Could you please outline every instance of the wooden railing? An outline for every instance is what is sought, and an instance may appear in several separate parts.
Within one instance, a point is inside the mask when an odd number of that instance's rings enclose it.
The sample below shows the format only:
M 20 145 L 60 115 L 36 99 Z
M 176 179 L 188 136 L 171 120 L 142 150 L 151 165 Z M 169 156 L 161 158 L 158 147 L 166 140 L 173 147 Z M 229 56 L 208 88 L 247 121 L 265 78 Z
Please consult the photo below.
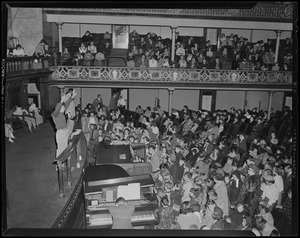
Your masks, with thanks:
M 87 143 L 83 133 L 78 134 L 80 135 L 75 135 L 71 140 L 69 144 L 65 150 L 55 159 L 53 163 L 56 164 L 56 168 L 58 175 L 58 177 L 59 193 L 62 198 L 65 196 L 64 191 L 64 172 L 66 173 L 67 177 L 67 185 L 71 187 L 72 185 L 71 178 L 72 172 L 71 159 L 73 159 L 73 161 L 72 161 L 77 168 L 81 168 L 83 165 L 85 161 L 87 154 L 86 155 L 87 147 Z
M 259 85 L 272 85 L 278 87 L 292 87 L 292 71 L 272 71 L 250 70 L 239 70 L 217 69 L 192 69 L 170 68 L 155 68 L 119 67 L 67 66 L 53 66 L 55 67 L 50 67 L 53 72 L 50 76 L 50 80 L 60 81 L 71 80 L 75 82 L 83 81 L 86 82 L 90 81 L 97 82 L 114 82 L 119 83 L 123 82 L 142 83 L 155 83 L 159 85 L 161 83 L 174 83 L 181 84 L 185 87 L 189 87 L 189 84 L 193 85 L 198 84 L 213 84 L 217 87 L 221 87 L 225 85 L 229 87 L 235 87 L 235 85 L 243 85 L 250 87 L 255 87 Z
M 55 65 L 55 61 L 54 57 L 42 57 L 38 59 L 36 57 L 32 56 L 26 56 L 22 57 L 8 57 L 6 60 L 6 70 L 7 76 L 18 74 L 34 73 L 42 70 L 46 70 L 48 71 L 50 67 Z

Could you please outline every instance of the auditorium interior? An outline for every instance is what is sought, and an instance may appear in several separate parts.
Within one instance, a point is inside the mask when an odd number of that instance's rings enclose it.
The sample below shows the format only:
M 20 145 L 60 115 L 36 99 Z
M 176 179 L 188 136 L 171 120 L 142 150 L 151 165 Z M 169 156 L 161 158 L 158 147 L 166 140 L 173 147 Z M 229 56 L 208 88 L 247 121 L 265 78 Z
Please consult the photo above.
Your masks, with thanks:
M 195 2 L 186 8 L 174 1 L 174 7 L 165 2 L 151 6 L 150 2 L 138 1 L 129 8 L 122 4 L 107 5 L 95 2 L 83 3 L 76 2 L 73 8 L 71 2 L 60 5 L 58 2 L 49 5 L 50 2 L 25 4 L 11 2 L 2 5 L 2 119 L 4 128 L 7 119 L 16 138 L 11 142 L 3 131 L 2 140 L 2 236 L 130 236 L 146 235 L 139 230 L 144 229 L 152 236 L 256 236 L 251 230 L 148 230 L 148 224 L 141 222 L 133 230 L 98 229 L 92 226 L 88 219 L 94 214 L 85 201 L 97 195 L 86 179 L 99 180 L 95 186 L 104 188 L 111 180 L 140 182 L 144 190 L 152 181 L 147 167 L 132 165 L 127 161 L 117 176 L 115 167 L 103 167 L 92 175 L 93 166 L 90 166 L 89 156 L 91 156 L 86 137 L 80 134 L 70 139 L 68 147 L 56 158 L 55 126 L 51 117 L 56 105 L 70 87 L 78 94 L 74 98 L 75 107 L 82 110 L 101 93 L 103 105 L 109 105 L 115 92 L 122 96 L 126 115 L 136 115 L 136 108 L 160 108 L 165 115 L 172 115 L 175 111 L 181 112 L 184 107 L 196 114 L 234 110 L 263 112 L 267 121 L 287 108 L 292 112 L 292 126 L 288 128 L 293 139 L 291 153 L 293 181 L 298 180 L 296 159 L 298 114 L 296 109 L 298 94 L 297 94 L 298 61 L 298 40 L 297 38 L 298 2 L 248 2 L 225 1 L 224 3 Z M 11 116 L 16 106 L 29 110 L 30 105 L 34 103 L 40 109 L 43 123 L 31 131 L 23 116 Z M 92 40 L 87 41 L 88 53 L 81 53 L 81 42 L 88 31 L 92 35 Z M 298 186 L 293 182 L 293 209 L 297 207 Z M 298 214 L 293 213 L 293 234 L 298 232 Z M 147 153 L 146 145 L 131 146 L 135 152 Z M 266 48 L 266 53 L 250 55 L 253 48 Z M 99 147 L 98 154 L 104 158 L 106 146 Z M 97 48 L 93 54 L 89 44 L 92 41 Z M 150 56 L 145 67 L 142 55 Z M 124 145 L 124 155 L 133 151 Z M 144 38 L 146 43 L 144 48 L 140 45 L 140 38 Z M 185 58 L 196 59 L 197 67 Z M 104 179 L 105 169 L 113 171 Z M 185 56 L 180 54 L 181 44 L 185 50 Z M 18 45 L 25 50 L 18 55 Z M 42 44 L 42 55 L 36 53 Z M 104 57 L 98 61 L 98 52 Z M 46 43 L 48 55 L 45 54 L 44 46 Z M 286 136 L 289 132 L 283 130 L 281 133 Z M 272 62 L 267 61 L 270 52 Z M 152 59 L 157 59 L 153 68 Z M 125 163 L 122 160 L 113 163 Z M 200 60 L 204 53 L 206 58 Z M 235 47 L 227 46 L 235 43 Z M 121 175 L 124 170 L 128 173 Z

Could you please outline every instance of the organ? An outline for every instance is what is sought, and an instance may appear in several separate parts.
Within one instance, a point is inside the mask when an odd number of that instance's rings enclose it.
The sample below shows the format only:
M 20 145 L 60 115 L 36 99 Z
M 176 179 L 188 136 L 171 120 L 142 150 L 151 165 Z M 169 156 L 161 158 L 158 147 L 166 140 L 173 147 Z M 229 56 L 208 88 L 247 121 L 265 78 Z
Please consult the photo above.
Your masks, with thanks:
M 108 206 L 115 206 L 115 201 L 119 195 L 120 186 L 129 185 L 129 186 L 133 184 L 138 185 L 139 196 L 135 198 L 126 199 L 128 203 L 135 205 L 135 210 L 132 219 L 132 226 L 153 226 L 159 222 L 155 211 L 157 210 L 158 204 L 157 198 L 154 192 L 154 182 L 151 175 L 147 174 L 131 176 L 122 168 L 116 165 L 111 164 L 109 165 L 101 165 L 86 167 L 84 171 L 84 179 L 83 186 L 84 184 L 85 210 L 85 224 L 87 229 L 96 228 L 111 228 L 113 222 L 111 214 L 109 213 Z M 128 191 L 129 195 L 135 191 L 129 189 Z

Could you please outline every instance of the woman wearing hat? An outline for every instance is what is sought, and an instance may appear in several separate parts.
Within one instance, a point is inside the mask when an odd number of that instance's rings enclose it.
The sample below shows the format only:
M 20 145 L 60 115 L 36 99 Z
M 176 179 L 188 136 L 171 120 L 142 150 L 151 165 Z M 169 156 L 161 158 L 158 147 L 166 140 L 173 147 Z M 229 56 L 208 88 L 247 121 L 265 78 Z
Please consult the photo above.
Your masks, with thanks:
M 270 224 L 266 222 L 266 220 L 261 216 L 255 216 L 254 223 L 254 228 L 257 229 L 262 236 L 270 236 L 270 235 L 273 230 L 277 230 L 277 228 Z
M 250 164 L 248 168 L 247 174 L 243 182 L 237 201 L 244 204 L 244 205 L 248 207 L 250 216 L 254 215 L 258 207 L 260 198 L 261 198 L 261 184 L 258 167 L 254 164 Z
M 212 215 L 212 217 L 214 221 L 210 228 L 210 230 L 224 230 L 225 226 L 223 219 L 223 211 L 220 207 L 216 206 L 215 205 Z
M 235 207 L 235 204 L 237 200 L 239 194 L 243 183 L 241 179 L 241 174 L 239 170 L 236 170 L 232 172 L 230 178 L 227 188 L 229 201 L 231 208 Z
M 267 207 L 267 202 L 263 200 L 259 202 L 259 207 L 258 205 L 259 212 L 257 216 L 262 216 L 266 221 L 268 223 L 272 225 L 274 225 L 274 220 L 273 216 Z

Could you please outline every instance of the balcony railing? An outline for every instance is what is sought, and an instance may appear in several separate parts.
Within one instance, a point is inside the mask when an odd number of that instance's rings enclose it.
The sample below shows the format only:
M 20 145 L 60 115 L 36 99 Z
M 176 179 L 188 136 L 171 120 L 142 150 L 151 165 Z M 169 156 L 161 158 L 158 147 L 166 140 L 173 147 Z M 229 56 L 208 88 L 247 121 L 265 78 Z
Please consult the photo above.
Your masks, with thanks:
M 23 75 L 27 73 L 34 73 L 42 71 L 49 71 L 49 67 L 56 65 L 54 57 L 46 57 L 38 59 L 35 58 L 37 57 L 29 56 L 25 56 L 23 57 L 8 57 L 6 60 L 6 70 L 7 76 L 12 76 L 19 75 L 19 74 Z
M 53 72 L 50 76 L 50 80 L 61 81 L 69 80 L 76 81 L 87 81 L 110 82 L 142 82 L 169 83 L 173 82 L 185 84 L 185 86 L 190 83 L 219 84 L 231 86 L 234 84 L 253 85 L 251 86 L 260 85 L 271 85 L 292 86 L 292 71 L 273 71 L 239 70 L 198 69 L 164 68 L 140 68 L 118 67 L 108 67 L 64 66 L 53 66 L 55 67 L 50 67 Z

